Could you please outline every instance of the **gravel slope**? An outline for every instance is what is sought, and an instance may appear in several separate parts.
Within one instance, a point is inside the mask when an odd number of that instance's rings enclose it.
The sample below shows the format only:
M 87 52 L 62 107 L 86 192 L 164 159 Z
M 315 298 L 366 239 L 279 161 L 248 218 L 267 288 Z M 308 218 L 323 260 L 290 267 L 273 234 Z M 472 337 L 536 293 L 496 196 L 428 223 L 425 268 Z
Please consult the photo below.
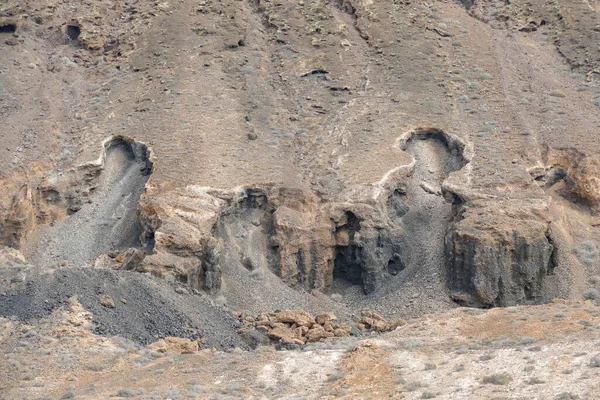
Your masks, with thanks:
M 58 307 L 68 304 L 70 297 L 76 297 L 85 309 L 93 313 L 96 332 L 108 336 L 118 335 L 139 343 L 149 343 L 166 336 L 172 336 L 204 340 L 206 346 L 224 349 L 236 347 L 247 348 L 235 331 L 238 322 L 224 309 L 214 306 L 208 297 L 197 295 L 176 293 L 174 286 L 164 280 L 133 272 L 85 268 L 67 268 L 42 272 L 32 267 L 8 267 L 0 269 L 1 274 L 2 292 L 0 296 L 0 317 L 14 317 L 24 321 L 32 321 L 47 316 Z M 101 296 L 109 296 L 115 304 L 114 309 L 101 305 Z

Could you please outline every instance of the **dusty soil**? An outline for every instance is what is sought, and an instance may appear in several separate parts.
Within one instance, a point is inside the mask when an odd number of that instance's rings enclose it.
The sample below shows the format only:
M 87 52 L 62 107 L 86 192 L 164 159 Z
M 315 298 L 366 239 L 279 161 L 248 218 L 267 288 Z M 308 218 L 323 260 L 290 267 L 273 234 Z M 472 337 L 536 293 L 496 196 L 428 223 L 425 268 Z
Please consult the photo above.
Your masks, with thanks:
M 543 306 L 496 309 L 490 311 L 462 309 L 414 320 L 390 333 L 360 340 L 348 339 L 310 345 L 295 351 L 276 351 L 271 347 L 261 347 L 255 352 L 240 351 L 222 352 L 208 349 L 189 353 L 186 347 L 172 347 L 170 351 L 160 352 L 125 339 L 97 336 L 88 330 L 92 318 L 76 301 L 32 325 L 6 319 L 2 319 L 0 348 L 4 356 L 0 381 L 3 398 L 70 398 L 93 399 L 103 398 L 176 399 L 336 399 L 410 399 L 429 398 L 452 399 L 596 399 L 599 388 L 600 356 L 597 350 L 600 321 L 599 308 L 589 302 L 577 303 L 560 302 Z

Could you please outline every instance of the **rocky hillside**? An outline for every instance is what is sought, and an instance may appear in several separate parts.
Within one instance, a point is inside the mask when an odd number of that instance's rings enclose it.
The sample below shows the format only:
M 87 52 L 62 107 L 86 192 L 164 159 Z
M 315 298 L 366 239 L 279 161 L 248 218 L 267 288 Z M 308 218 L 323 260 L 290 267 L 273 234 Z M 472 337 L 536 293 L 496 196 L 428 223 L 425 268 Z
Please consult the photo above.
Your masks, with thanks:
M 119 335 L 142 346 L 167 337 L 186 338 L 205 348 L 248 350 L 271 340 L 306 342 L 309 326 L 274 319 L 263 333 L 255 324 L 258 316 L 299 309 L 310 315 L 336 314 L 336 327 L 318 323 L 321 339 L 349 334 L 355 339 L 371 333 L 356 327 L 369 314 L 391 322 L 447 312 L 457 307 L 489 308 L 549 304 L 555 299 L 598 301 L 600 225 L 600 143 L 595 132 L 600 128 L 600 2 L 593 0 L 411 0 L 234 0 L 100 1 L 7 0 L 0 4 L 0 227 L 0 317 L 12 318 L 10 324 L 36 324 L 75 301 L 93 315 L 91 329 L 103 336 Z M 286 329 L 287 340 L 267 337 L 275 328 Z

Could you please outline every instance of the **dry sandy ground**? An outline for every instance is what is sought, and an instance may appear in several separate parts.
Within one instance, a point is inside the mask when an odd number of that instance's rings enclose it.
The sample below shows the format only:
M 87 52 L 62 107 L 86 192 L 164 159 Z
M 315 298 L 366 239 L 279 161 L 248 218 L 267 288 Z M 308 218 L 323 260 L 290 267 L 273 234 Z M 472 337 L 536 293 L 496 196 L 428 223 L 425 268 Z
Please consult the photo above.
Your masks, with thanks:
M 310 345 L 295 351 L 276 351 L 271 347 L 262 347 L 252 352 L 237 350 L 228 353 L 204 350 L 191 354 L 161 353 L 123 339 L 96 336 L 89 331 L 91 316 L 75 301 L 38 324 L 31 326 L 5 319 L 1 320 L 0 345 L 3 361 L 0 365 L 0 393 L 2 399 L 98 399 L 121 398 L 157 399 L 410 399 L 428 398 L 455 399 L 598 399 L 600 391 L 600 308 L 588 302 L 572 303 L 561 301 L 542 306 L 485 310 L 458 309 L 439 315 L 415 319 L 393 332 L 360 340 L 352 339 Z

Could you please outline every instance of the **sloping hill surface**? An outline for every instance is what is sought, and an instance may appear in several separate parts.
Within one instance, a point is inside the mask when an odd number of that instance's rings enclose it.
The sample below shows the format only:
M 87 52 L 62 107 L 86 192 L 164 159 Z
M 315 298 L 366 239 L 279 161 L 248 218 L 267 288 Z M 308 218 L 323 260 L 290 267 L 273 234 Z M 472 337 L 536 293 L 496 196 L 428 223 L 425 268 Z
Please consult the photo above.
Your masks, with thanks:
M 168 335 L 199 338 L 218 348 L 244 347 L 229 312 L 241 311 L 254 315 L 279 309 L 301 309 L 314 313 L 331 311 L 348 323 L 365 308 L 388 318 L 417 318 L 463 306 L 486 308 L 550 303 L 554 298 L 597 301 L 600 186 L 600 151 L 599 22 L 600 2 L 589 0 L 542 1 L 255 0 L 99 1 L 7 0 L 0 5 L 0 259 L 4 286 L 0 290 L 0 315 L 35 323 L 75 296 L 108 336 L 118 334 L 143 344 Z M 119 308 L 101 305 L 102 293 L 91 289 L 105 280 Z

